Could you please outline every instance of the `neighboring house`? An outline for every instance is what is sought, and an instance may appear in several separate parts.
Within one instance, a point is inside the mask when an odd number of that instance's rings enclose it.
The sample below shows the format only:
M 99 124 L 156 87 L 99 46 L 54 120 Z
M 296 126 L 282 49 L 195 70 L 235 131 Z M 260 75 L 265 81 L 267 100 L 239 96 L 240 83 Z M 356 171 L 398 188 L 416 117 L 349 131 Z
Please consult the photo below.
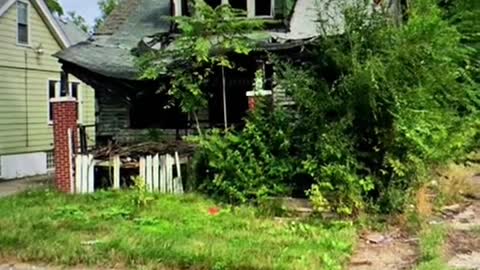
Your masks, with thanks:
M 43 0 L 0 0 L 0 179 L 8 179 L 42 174 L 46 174 L 53 166 L 53 133 L 50 98 L 65 96 L 67 91 L 61 91 L 59 82 L 62 70 L 58 60 L 51 55 L 89 37 L 72 27 L 71 23 L 61 21 L 55 18 L 48 10 Z M 70 93 L 79 100 L 79 124 L 91 125 L 95 123 L 94 90 L 71 75 L 69 83 Z M 95 130 L 90 130 L 92 139 Z
M 139 80 L 139 72 L 135 63 L 139 53 L 150 50 L 157 50 L 165 47 L 162 41 L 175 39 L 176 31 L 174 23 L 166 17 L 188 15 L 190 11 L 186 0 L 124 0 L 112 13 L 91 40 L 80 43 L 56 54 L 62 64 L 65 71 L 76 76 L 93 87 L 96 92 L 97 104 L 96 143 L 105 143 L 111 140 L 118 142 L 129 142 L 152 132 L 178 136 L 193 131 L 192 118 L 180 112 L 178 108 L 165 106 L 170 101 L 167 95 L 168 79 L 153 81 Z M 304 47 L 313 40 L 325 35 L 335 35 L 343 33 L 344 26 L 343 7 L 357 0 L 204 0 L 213 7 L 227 3 L 235 8 L 245 10 L 247 18 L 268 20 L 268 28 L 259 33 L 259 45 L 270 51 L 291 57 L 297 57 L 302 54 Z M 201 124 L 205 127 L 214 127 L 223 126 L 225 113 L 228 125 L 241 126 L 248 107 L 246 92 L 252 90 L 255 71 L 260 68 L 264 69 L 267 75 L 267 90 L 273 90 L 275 99 L 282 99 L 285 93 L 278 89 L 274 89 L 273 71 L 267 62 L 265 53 L 259 53 L 234 60 L 247 70 L 246 71 L 226 70 L 226 106 L 228 114 L 224 112 L 221 74 L 215 75 L 207 88 L 209 99 L 208 109 L 199 116 Z M 398 5 L 402 0 L 394 0 L 384 1 L 374 0 L 371 5 L 379 5 L 383 2 L 388 2 L 388 9 Z

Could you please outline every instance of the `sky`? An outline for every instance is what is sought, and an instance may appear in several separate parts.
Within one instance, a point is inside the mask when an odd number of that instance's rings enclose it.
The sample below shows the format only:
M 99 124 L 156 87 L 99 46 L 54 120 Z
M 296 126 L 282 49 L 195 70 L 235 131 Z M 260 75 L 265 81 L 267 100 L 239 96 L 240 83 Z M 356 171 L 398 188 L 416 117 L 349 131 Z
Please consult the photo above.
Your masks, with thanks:
M 100 16 L 100 12 L 97 4 L 97 0 L 60 0 L 60 2 L 63 8 L 64 8 L 65 14 L 70 11 L 74 11 L 78 14 L 85 18 L 86 22 L 93 27 L 94 23 L 94 19 L 99 16 Z

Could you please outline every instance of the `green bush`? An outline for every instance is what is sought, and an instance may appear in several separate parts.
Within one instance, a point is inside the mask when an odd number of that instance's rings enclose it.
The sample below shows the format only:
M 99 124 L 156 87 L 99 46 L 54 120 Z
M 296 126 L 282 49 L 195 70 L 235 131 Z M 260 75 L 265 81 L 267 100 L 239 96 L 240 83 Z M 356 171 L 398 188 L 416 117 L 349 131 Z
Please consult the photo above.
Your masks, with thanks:
M 439 8 L 434 0 L 417 0 L 412 3 L 408 15 L 408 20 L 398 27 L 384 14 L 369 15 L 366 8 L 356 8 L 346 11 L 347 22 L 344 35 L 322 39 L 309 47 L 309 60 L 301 65 L 284 60 L 277 61 L 277 87 L 285 89 L 295 102 L 295 106 L 289 107 L 261 108 L 249 118 L 243 132 L 221 134 L 217 131 L 210 136 L 198 139 L 200 155 L 206 160 L 205 166 L 210 175 L 202 185 L 203 189 L 222 198 L 239 202 L 270 195 L 288 195 L 308 178 L 313 187 L 309 194 L 317 209 L 351 215 L 365 207 L 365 202 L 372 202 L 375 209 L 387 212 L 401 211 L 411 192 L 427 178 L 430 166 L 461 158 L 478 145 L 479 115 L 478 52 L 464 40 L 472 35 L 459 30 L 466 22 L 455 21 Z

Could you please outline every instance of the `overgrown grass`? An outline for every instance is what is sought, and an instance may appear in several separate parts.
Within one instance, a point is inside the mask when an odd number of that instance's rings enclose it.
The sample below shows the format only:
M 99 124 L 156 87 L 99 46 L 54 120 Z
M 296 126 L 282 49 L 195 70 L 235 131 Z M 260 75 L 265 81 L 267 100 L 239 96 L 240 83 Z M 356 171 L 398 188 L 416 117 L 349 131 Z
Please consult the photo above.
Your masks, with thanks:
M 449 269 L 447 265 L 444 261 L 443 253 L 443 249 L 446 236 L 446 230 L 444 227 L 436 225 L 438 226 L 426 226 L 421 232 L 419 236 L 420 238 L 419 246 L 420 250 L 420 261 L 417 270 L 447 270 Z
M 314 221 L 304 222 L 281 222 L 272 218 L 258 216 L 254 208 L 247 207 L 235 208 L 227 206 L 221 207 L 219 215 L 213 215 L 209 211 L 216 203 L 196 195 L 174 196 L 156 196 L 144 207 L 134 206 L 135 192 L 102 192 L 91 195 L 79 196 L 68 196 L 49 191 L 30 191 L 20 195 L 0 200 L 0 257 L 14 257 L 23 261 L 38 261 L 46 263 L 62 265 L 83 265 L 109 267 L 120 265 L 130 268 L 155 268 L 168 267 L 175 269 L 338 269 L 347 262 L 355 240 L 355 231 L 352 226 L 337 224 L 324 225 Z
M 437 206 L 441 206 L 461 202 L 463 201 L 465 197 L 473 197 L 480 193 L 480 187 L 474 184 L 472 180 L 472 177 L 480 172 L 480 165 L 476 163 L 470 163 L 468 166 L 451 163 L 441 168 L 437 169 L 438 180 L 435 181 L 436 185 L 436 202 Z

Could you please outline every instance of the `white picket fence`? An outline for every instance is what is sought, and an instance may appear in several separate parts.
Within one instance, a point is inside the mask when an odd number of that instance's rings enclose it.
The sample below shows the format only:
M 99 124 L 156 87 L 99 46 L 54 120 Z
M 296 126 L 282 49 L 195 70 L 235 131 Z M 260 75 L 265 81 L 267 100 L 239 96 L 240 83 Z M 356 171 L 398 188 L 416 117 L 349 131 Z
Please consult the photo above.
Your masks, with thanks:
M 141 157 L 138 164 L 139 170 L 139 176 L 144 180 L 147 191 L 164 193 L 181 194 L 184 192 L 181 172 L 181 165 L 187 163 L 189 160 L 180 159 L 177 151 L 173 156 L 169 154 L 163 155 L 158 155 Z M 94 185 L 95 181 L 94 170 L 95 166 L 107 167 L 113 170 L 113 189 L 120 189 L 121 170 L 122 164 L 119 156 L 114 156 L 110 161 L 106 162 L 95 160 L 92 155 L 76 155 L 75 161 L 74 193 L 90 193 L 94 192 Z M 174 177 L 174 165 L 176 169 L 176 177 Z

